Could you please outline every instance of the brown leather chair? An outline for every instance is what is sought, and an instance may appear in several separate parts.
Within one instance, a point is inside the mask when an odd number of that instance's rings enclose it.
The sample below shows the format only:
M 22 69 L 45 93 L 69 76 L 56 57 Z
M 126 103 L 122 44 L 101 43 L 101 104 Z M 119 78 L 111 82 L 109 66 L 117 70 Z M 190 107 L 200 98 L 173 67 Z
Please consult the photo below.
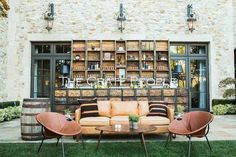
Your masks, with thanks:
M 73 121 L 68 121 L 66 117 L 63 115 L 58 113 L 50 112 L 45 112 L 41 113 L 36 116 L 36 120 L 42 125 L 42 132 L 43 138 L 40 145 L 38 149 L 38 154 L 40 150 L 43 143 L 45 139 L 48 139 L 57 138 L 57 145 L 59 140 L 60 139 L 61 139 L 63 155 L 63 157 L 65 156 L 64 149 L 63 136 L 74 136 L 78 137 L 79 136 L 81 132 L 81 128 L 79 124 L 77 122 Z M 83 146 L 84 148 L 83 138 L 82 140 Z M 81 137 L 82 138 L 82 135 Z
M 182 119 L 178 120 L 179 119 L 174 119 L 176 120 L 172 121 L 168 128 L 169 132 L 169 133 L 166 144 L 167 146 L 168 141 L 171 140 L 172 134 L 180 135 L 184 135 L 189 139 L 188 156 L 190 157 L 191 153 L 191 138 L 194 137 L 199 137 L 197 138 L 205 137 L 210 150 L 211 150 L 211 147 L 207 137 L 207 135 L 209 131 L 209 125 L 212 121 L 213 120 L 213 116 L 211 113 L 203 111 L 193 111 L 183 115 Z

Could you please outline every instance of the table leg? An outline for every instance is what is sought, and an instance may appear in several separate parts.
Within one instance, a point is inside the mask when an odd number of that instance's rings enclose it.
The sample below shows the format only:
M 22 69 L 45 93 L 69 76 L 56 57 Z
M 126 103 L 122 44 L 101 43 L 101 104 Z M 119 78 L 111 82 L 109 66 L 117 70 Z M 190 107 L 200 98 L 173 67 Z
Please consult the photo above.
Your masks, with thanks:
M 145 155 L 147 157 L 148 157 L 148 154 L 145 142 L 144 135 L 143 133 L 139 133 L 140 138 L 142 146 L 144 147 Z
M 99 144 L 100 146 L 100 141 L 103 133 L 103 129 L 102 131 L 101 129 L 98 141 L 96 150 L 98 150 Z

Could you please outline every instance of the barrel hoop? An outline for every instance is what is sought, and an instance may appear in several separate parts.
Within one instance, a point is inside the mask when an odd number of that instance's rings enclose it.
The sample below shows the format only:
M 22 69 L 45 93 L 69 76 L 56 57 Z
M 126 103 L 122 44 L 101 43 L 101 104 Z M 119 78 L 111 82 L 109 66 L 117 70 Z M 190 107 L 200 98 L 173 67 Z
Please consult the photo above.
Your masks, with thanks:
M 42 136 L 42 134 L 40 133 L 21 133 L 22 136 Z
M 40 113 L 21 113 L 22 116 L 35 116 Z
M 21 123 L 21 126 L 41 126 L 41 125 L 37 123 L 35 124 L 23 123 Z
M 26 108 L 45 108 L 50 107 L 49 104 L 40 104 L 36 105 L 28 104 L 29 105 L 23 104 L 23 106 L 21 107 Z
M 48 102 L 49 104 L 50 100 L 49 98 L 36 98 L 34 99 L 24 99 L 23 102 Z

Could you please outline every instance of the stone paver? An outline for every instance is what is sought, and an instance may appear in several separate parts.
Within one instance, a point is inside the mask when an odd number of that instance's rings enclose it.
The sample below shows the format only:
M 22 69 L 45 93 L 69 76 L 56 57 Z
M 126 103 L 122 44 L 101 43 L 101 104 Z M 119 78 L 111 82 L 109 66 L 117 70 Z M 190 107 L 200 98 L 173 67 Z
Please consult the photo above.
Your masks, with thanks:
M 215 116 L 213 121 L 210 126 L 210 131 L 208 135 L 210 141 L 217 140 L 236 140 L 236 115 L 228 115 L 224 116 Z M 26 143 L 33 142 L 41 142 L 39 141 L 25 141 L 21 140 L 20 121 L 20 119 L 16 119 L 9 122 L 6 122 L 0 123 L 0 143 L 13 143 L 18 142 L 16 143 L 21 143 L 28 142 Z M 127 141 L 131 142 L 139 140 L 139 138 L 138 137 L 128 136 L 122 136 L 118 138 L 116 137 L 105 137 L 103 141 L 108 142 L 115 142 L 113 141 L 125 142 Z M 146 140 L 151 141 L 162 140 L 166 140 L 167 134 L 162 134 L 164 135 L 152 136 L 146 136 Z M 97 142 L 97 136 L 92 136 L 94 137 L 86 137 L 86 142 Z M 187 141 L 186 137 L 182 136 L 178 136 L 173 140 L 176 141 Z M 64 142 L 73 143 L 76 141 L 71 138 L 66 138 Z M 205 138 L 194 138 L 192 139 L 196 141 L 200 140 L 199 141 L 205 140 Z M 53 139 L 51 140 L 47 140 L 48 143 L 57 141 Z

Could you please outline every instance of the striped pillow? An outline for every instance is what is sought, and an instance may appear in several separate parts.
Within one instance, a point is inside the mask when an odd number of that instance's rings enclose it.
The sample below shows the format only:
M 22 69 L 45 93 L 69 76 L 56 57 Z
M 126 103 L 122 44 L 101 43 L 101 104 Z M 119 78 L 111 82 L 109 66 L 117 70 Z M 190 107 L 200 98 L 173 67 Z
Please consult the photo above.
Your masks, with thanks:
M 168 106 L 164 105 L 164 103 L 150 102 L 149 105 L 149 114 L 148 112 L 147 116 L 158 116 L 167 117 L 167 107 Z
M 95 117 L 99 116 L 98 109 L 98 107 L 96 103 L 92 103 L 90 104 L 82 104 L 80 105 L 81 109 L 81 118 L 90 117 Z

